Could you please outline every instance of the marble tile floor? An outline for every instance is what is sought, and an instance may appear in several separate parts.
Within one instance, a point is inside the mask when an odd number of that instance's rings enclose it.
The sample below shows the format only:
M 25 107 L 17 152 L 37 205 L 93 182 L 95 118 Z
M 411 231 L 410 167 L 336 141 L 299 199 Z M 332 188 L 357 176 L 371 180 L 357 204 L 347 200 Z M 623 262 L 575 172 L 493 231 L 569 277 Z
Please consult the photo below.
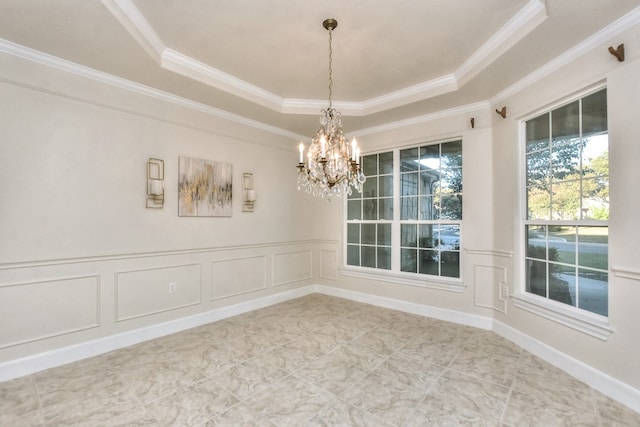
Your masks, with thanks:
M 322 295 L 315 294 L 158 339 L 0 384 L 0 426 L 381 426 L 565 426 L 640 426 L 640 415 L 491 332 Z

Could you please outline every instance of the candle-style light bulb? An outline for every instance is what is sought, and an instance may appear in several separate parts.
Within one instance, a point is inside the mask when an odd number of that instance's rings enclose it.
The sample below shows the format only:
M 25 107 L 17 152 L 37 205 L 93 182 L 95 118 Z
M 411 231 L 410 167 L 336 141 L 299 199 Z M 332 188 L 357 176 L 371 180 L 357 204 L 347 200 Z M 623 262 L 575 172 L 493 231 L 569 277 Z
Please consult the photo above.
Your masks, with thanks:
M 351 142 L 352 148 L 352 160 L 355 161 L 356 161 L 357 151 L 357 142 L 355 137 L 353 137 Z
M 303 142 L 300 142 L 299 147 L 299 163 L 301 163 L 302 164 L 304 160 L 303 154 L 304 152 L 304 146 Z

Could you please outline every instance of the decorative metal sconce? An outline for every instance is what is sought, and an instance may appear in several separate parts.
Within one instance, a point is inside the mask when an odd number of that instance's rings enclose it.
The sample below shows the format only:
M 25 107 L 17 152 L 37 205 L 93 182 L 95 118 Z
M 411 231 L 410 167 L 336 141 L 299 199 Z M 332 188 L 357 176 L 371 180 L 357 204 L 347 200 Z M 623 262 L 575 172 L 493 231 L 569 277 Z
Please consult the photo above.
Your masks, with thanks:
M 243 173 L 243 212 L 254 212 L 254 205 L 256 200 L 254 187 L 253 180 L 253 173 Z
M 496 113 L 500 115 L 503 119 L 506 118 L 507 111 L 507 107 L 505 105 L 501 110 L 495 109 Z
M 164 160 L 153 158 L 149 158 L 147 165 L 147 188 L 146 192 L 147 196 L 146 203 L 146 208 L 163 208 L 164 202 L 164 190 L 163 186 L 164 174 Z

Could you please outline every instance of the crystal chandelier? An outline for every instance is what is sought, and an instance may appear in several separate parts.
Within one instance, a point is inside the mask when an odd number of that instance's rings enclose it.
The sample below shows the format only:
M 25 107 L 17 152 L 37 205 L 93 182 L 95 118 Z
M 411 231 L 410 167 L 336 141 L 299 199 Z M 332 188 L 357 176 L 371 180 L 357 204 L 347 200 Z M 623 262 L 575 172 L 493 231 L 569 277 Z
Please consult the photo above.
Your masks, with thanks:
M 343 192 L 350 196 L 353 189 L 362 193 L 362 185 L 365 181 L 365 177 L 361 170 L 360 163 L 360 150 L 354 137 L 349 144 L 343 133 L 341 118 L 341 113 L 332 107 L 332 31 L 339 25 L 335 19 L 327 19 L 323 22 L 323 26 L 329 33 L 329 107 L 321 111 L 320 126 L 308 149 L 306 162 L 304 154 L 305 147 L 304 143 L 300 141 L 299 149 L 298 178 L 297 177 L 298 190 L 303 189 L 308 193 L 325 198 L 331 201 L 334 196 L 340 196 Z

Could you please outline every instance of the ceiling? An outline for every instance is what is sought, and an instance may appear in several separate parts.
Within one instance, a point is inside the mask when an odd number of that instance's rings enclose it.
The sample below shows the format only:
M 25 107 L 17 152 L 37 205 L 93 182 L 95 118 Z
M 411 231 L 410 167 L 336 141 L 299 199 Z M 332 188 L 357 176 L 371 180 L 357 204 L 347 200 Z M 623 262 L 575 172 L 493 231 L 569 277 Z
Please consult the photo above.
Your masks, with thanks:
M 325 0 L 321 1 L 265 0 L 0 0 L 0 52 L 22 52 L 22 47 L 114 76 L 273 128 L 284 135 L 311 135 L 316 131 L 320 110 L 328 105 L 328 33 L 322 26 L 323 19 L 335 18 L 339 25 L 333 32 L 333 103 L 343 115 L 345 131 L 352 133 L 492 99 L 549 62 L 578 48 L 580 43 L 604 33 L 610 36 L 632 15 L 636 24 L 640 9 L 639 0 Z

